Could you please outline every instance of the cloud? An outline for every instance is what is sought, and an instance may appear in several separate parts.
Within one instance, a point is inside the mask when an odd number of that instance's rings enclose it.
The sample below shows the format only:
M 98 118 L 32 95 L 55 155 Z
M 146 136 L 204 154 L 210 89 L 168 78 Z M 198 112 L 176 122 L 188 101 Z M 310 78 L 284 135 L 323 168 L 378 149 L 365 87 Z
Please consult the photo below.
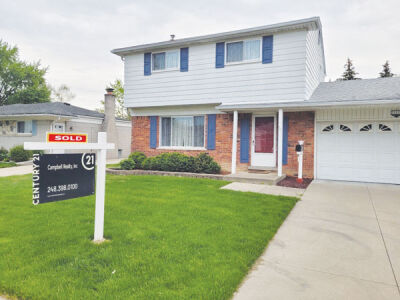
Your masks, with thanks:
M 292 1 L 241 0 L 221 1 L 216 0 L 158 1 L 153 0 L 141 1 L 122 0 L 114 1 L 97 0 L 73 1 L 23 1 L 3 1 L 1 7 L 3 13 L 0 22 L 0 38 L 19 47 L 23 59 L 34 61 L 41 60 L 42 64 L 49 67 L 47 78 L 50 84 L 57 85 L 66 83 L 77 96 L 72 103 L 90 108 L 98 107 L 106 85 L 115 79 L 123 77 L 123 65 L 119 57 L 111 54 L 110 50 L 114 48 L 165 40 L 173 33 L 179 38 L 226 31 L 316 16 L 320 16 L 322 21 L 328 74 L 327 79 L 336 79 L 342 73 L 344 64 L 347 57 L 353 58 L 357 72 L 364 78 L 376 77 L 386 59 L 390 60 L 394 72 L 400 73 L 400 30 L 398 15 L 400 4 L 397 0 L 374 1 L 370 0 L 344 0 L 328 1 L 314 0 Z

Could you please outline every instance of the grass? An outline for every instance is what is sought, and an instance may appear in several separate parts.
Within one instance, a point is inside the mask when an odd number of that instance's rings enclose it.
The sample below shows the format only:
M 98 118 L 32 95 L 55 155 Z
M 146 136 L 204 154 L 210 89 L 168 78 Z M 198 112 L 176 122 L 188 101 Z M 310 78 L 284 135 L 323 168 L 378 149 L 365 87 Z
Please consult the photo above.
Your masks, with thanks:
M 14 162 L 0 162 L 0 168 L 5 168 L 17 166 L 18 165 Z
M 107 164 L 106 167 L 109 168 L 120 168 L 120 164 L 118 163 L 116 164 Z
M 109 241 L 100 245 L 92 244 L 95 200 L 93 196 L 33 206 L 31 200 L 31 175 L 0 178 L 0 294 L 27 299 L 229 299 L 255 261 L 260 255 L 296 202 L 295 198 L 229 191 L 220 189 L 226 182 L 202 179 L 150 176 L 125 176 L 107 175 L 105 222 L 105 236 Z

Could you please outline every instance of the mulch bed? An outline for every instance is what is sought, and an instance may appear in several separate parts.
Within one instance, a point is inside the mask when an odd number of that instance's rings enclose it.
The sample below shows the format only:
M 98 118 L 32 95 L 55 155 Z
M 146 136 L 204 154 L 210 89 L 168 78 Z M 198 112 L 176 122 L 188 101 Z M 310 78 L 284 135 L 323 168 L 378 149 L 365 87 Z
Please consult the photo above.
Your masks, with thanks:
M 290 177 L 288 176 L 276 184 L 279 186 L 290 187 L 295 188 L 306 189 L 308 186 L 312 181 L 312 179 L 303 178 L 303 182 L 301 183 L 297 182 L 297 177 Z

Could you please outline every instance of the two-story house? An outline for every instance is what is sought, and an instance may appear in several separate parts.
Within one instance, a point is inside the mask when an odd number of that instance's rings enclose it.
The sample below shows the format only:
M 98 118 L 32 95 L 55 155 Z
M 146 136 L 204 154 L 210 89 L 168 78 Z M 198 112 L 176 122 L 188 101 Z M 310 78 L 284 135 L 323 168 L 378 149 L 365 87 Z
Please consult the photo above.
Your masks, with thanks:
M 278 174 L 296 175 L 298 162 L 295 146 L 299 141 L 304 141 L 304 159 L 303 176 L 311 178 L 400 183 L 400 125 L 396 118 L 400 113 L 400 78 L 345 81 L 324 83 L 325 74 L 325 59 L 321 23 L 318 17 L 228 32 L 115 49 L 111 52 L 122 57 L 125 65 L 125 105 L 130 109 L 132 117 L 132 151 L 142 151 L 150 156 L 169 151 L 177 151 L 189 154 L 207 152 L 221 164 L 223 171 L 233 173 L 251 168 L 256 169 L 276 169 Z

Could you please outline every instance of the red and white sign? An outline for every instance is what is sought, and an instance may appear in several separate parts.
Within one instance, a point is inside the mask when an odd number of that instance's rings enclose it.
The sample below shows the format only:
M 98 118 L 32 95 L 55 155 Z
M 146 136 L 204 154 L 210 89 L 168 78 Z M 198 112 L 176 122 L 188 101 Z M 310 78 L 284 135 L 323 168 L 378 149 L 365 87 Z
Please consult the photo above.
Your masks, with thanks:
M 81 133 L 54 133 L 48 132 L 46 141 L 49 143 L 87 143 L 87 134 Z

